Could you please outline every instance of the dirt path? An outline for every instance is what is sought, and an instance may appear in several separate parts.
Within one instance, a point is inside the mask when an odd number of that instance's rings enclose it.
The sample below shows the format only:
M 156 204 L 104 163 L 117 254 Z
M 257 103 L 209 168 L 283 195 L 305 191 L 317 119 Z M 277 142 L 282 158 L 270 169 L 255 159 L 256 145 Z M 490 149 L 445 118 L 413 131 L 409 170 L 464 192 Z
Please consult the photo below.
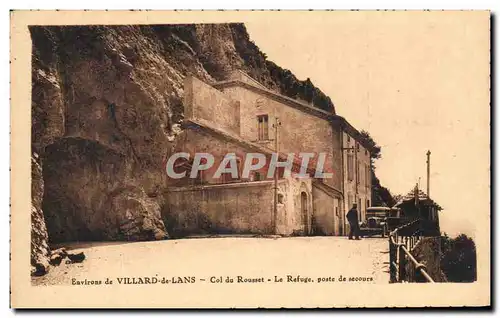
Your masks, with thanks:
M 91 280 L 105 280 L 108 276 L 114 279 L 122 277 L 186 277 L 195 276 L 197 280 L 209 280 L 213 277 L 230 276 L 258 277 L 263 276 L 272 280 L 276 276 L 286 279 L 290 276 L 309 277 L 313 280 L 331 277 L 338 279 L 340 275 L 347 278 L 352 277 L 372 283 L 388 283 L 388 244 L 387 239 L 372 238 L 359 241 L 351 241 L 344 237 L 324 237 L 258 238 L 225 237 L 126 243 L 96 243 L 74 244 L 65 246 L 75 252 L 84 251 L 87 260 L 79 264 L 63 264 L 52 268 L 48 274 L 42 277 L 33 277 L 32 282 L 37 285 L 74 284 L 78 281 Z

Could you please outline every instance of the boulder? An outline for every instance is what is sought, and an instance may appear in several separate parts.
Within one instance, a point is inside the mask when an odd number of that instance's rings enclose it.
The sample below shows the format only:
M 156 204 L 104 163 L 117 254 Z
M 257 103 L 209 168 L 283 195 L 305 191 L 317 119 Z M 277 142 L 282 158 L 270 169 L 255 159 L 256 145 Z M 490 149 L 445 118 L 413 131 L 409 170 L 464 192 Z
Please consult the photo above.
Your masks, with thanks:
M 166 230 L 160 214 L 160 207 L 155 198 L 149 197 L 138 182 L 133 176 L 131 171 L 137 163 L 119 152 L 98 142 L 77 138 L 64 138 L 46 148 L 44 164 L 43 168 L 46 187 L 43 205 L 49 233 L 53 242 L 109 240 L 150 240 L 161 239 L 167 236 Z
M 56 266 L 60 264 L 61 262 L 68 254 L 65 248 L 58 248 L 60 249 L 52 250 L 50 254 L 50 259 L 49 261 L 50 265 Z
M 49 262 L 46 257 L 45 259 L 41 259 L 34 264 L 32 264 L 32 266 L 31 275 L 36 276 L 42 276 L 49 272 L 50 267 Z
M 51 256 L 49 261 L 50 265 L 55 266 L 61 265 L 60 264 L 61 262 L 63 258 L 64 257 L 59 254 L 56 254 Z
M 51 256 L 55 256 L 58 255 L 64 258 L 65 257 L 66 257 L 68 253 L 64 247 L 56 249 L 55 249 L 51 251 Z
M 110 212 L 117 216 L 117 220 L 120 225 L 119 230 L 119 236 L 124 239 L 129 241 L 146 240 L 160 240 L 168 237 L 164 224 L 161 218 L 160 206 L 156 202 L 145 195 L 145 193 L 136 189 L 126 189 L 113 197 Z
M 85 260 L 85 256 L 84 252 L 79 252 L 81 253 L 68 253 L 67 256 L 72 263 L 79 263 L 84 261 Z

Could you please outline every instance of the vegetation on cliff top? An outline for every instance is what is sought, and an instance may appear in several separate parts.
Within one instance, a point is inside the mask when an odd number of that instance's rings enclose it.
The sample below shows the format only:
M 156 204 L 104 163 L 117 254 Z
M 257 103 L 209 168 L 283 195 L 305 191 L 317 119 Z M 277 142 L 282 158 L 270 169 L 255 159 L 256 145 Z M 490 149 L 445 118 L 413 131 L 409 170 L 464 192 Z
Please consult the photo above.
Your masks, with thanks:
M 381 148 L 374 140 L 368 132 L 363 130 L 361 131 L 361 135 L 365 140 L 372 150 L 371 153 L 371 172 L 372 194 L 372 206 L 386 206 L 391 207 L 397 203 L 396 200 L 391 193 L 389 189 L 381 185 L 379 178 L 376 176 L 375 169 L 376 171 L 375 161 L 381 157 Z

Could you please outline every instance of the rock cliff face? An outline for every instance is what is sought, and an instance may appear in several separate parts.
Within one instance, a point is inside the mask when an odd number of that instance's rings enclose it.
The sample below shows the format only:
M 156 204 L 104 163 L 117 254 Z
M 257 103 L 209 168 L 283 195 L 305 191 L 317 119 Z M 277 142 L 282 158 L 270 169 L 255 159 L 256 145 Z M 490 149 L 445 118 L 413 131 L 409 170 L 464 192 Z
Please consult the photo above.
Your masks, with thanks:
M 164 204 L 161 192 L 167 186 L 163 168 L 163 161 L 169 153 L 182 117 L 183 79 L 188 75 L 193 75 L 207 82 L 223 79 L 231 70 L 240 69 L 248 73 L 269 88 L 290 96 L 314 102 L 318 107 L 335 112 L 330 99 L 308 81 L 299 81 L 289 72 L 266 60 L 265 55 L 251 42 L 244 26 L 240 24 L 213 25 L 87 26 L 42 27 L 34 26 L 30 28 L 33 46 L 32 57 L 32 142 L 33 160 L 32 263 L 46 256 L 47 243 L 90 240 L 139 240 L 162 239 L 168 236 L 160 212 Z
M 33 267 L 33 273 L 38 273 L 43 274 L 48 266 L 49 258 L 48 233 L 42 209 L 42 197 L 43 199 L 44 186 L 42 174 L 42 169 L 39 163 L 39 158 L 38 154 L 34 153 L 31 158 L 32 180 L 32 199 L 31 220 L 32 224 L 31 231 L 31 264 Z

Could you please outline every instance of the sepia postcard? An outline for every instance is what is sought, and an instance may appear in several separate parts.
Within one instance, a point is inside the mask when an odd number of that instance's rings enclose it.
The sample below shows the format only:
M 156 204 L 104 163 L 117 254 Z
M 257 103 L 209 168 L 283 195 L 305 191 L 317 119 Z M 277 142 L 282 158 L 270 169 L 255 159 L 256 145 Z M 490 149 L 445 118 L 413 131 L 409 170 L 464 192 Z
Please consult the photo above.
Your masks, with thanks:
M 490 11 L 35 11 L 11 11 L 11 306 L 15 308 L 310 308 L 491 307 L 490 146 Z

